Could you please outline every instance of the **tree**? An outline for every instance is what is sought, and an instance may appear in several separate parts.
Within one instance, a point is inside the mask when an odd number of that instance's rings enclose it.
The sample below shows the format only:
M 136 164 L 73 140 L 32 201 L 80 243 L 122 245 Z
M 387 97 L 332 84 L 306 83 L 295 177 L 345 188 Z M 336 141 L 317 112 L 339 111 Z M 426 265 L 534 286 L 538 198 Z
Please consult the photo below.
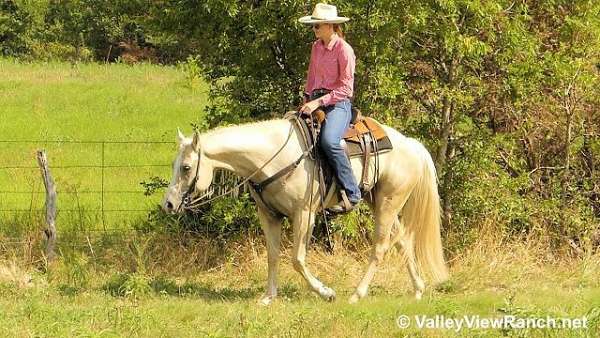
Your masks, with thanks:
M 18 55 L 27 51 L 29 41 L 28 40 L 28 34 L 31 28 L 31 19 L 29 14 L 21 9 L 14 0 L 5 0 L 0 3 L 0 54 L 5 55 Z

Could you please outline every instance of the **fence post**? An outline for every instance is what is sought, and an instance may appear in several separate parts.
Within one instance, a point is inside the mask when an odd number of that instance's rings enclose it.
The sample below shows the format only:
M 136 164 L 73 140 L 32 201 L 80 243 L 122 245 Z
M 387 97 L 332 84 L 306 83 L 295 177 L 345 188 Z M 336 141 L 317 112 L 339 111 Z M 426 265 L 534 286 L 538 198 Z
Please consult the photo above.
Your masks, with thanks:
M 56 257 L 54 250 L 57 236 L 55 224 L 56 216 L 56 203 L 57 195 L 54 181 L 48 167 L 48 162 L 45 150 L 37 150 L 37 158 L 44 181 L 46 192 L 46 199 L 45 203 L 47 228 L 44 232 L 47 241 L 46 254 L 48 261 L 52 261 Z

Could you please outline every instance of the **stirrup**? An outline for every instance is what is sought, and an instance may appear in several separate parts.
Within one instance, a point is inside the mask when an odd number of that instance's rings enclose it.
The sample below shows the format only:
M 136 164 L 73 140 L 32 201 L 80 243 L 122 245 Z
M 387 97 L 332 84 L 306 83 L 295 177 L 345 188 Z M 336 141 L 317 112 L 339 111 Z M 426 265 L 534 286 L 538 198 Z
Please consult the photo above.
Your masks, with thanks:
M 340 194 L 342 198 L 342 201 L 332 207 L 327 209 L 328 212 L 334 214 L 340 214 L 347 213 L 353 210 L 358 204 L 358 202 L 353 204 L 349 200 L 345 191 L 346 190 L 340 190 Z

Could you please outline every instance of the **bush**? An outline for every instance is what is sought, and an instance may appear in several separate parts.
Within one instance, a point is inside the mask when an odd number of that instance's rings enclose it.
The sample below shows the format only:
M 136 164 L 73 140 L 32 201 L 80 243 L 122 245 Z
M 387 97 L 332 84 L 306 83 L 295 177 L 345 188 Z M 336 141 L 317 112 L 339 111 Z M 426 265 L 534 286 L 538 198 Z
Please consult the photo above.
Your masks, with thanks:
M 30 15 L 22 9 L 12 0 L 4 0 L 0 5 L 0 54 L 7 56 L 11 55 L 15 56 L 23 54 L 28 51 L 30 34 L 32 22 Z
M 103 289 L 113 296 L 118 297 L 128 297 L 139 298 L 148 295 L 152 292 L 152 287 L 150 284 L 150 279 L 145 275 L 137 273 L 131 273 L 129 274 L 119 274 L 112 276 L 108 282 L 104 285 Z
M 35 60 L 49 61 L 64 60 L 74 62 L 76 61 L 81 62 L 92 61 L 93 57 L 93 52 L 84 47 L 75 47 L 71 45 L 57 42 L 45 42 L 47 43 L 34 42 L 31 46 L 30 57 Z
M 254 203 L 248 194 L 244 194 L 237 198 L 226 196 L 203 206 L 194 213 L 188 212 L 182 215 L 168 215 L 158 208 L 150 213 L 148 220 L 134 225 L 135 229 L 145 232 L 155 231 L 174 232 L 192 232 L 207 235 L 215 239 L 224 240 L 232 239 L 245 234 L 259 231 L 260 225 Z

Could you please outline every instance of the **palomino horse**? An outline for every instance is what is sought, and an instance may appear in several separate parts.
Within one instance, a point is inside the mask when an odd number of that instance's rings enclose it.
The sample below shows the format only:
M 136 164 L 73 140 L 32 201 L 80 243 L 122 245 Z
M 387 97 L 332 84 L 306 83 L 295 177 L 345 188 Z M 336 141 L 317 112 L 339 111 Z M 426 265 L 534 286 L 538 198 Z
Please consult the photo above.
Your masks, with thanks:
M 314 176 L 315 161 L 301 156 L 307 149 L 299 130 L 293 121 L 285 119 L 277 119 L 267 121 L 216 129 L 202 134 L 196 132 L 190 139 L 178 132 L 179 151 L 173 165 L 173 176 L 161 206 L 166 212 L 180 213 L 186 197 L 202 195 L 210 187 L 215 169 L 227 169 L 258 184 L 296 161 L 300 164 L 287 175 L 274 181 L 263 190 L 260 197 L 252 190 L 252 196 L 257 202 L 259 219 L 266 238 L 268 257 L 268 279 L 265 293 L 260 302 L 267 306 L 277 296 L 277 274 L 280 250 L 280 241 L 283 215 L 287 216 L 293 225 L 293 248 L 292 261 L 294 269 L 299 272 L 313 290 L 326 300 L 335 300 L 335 292 L 324 284 L 310 272 L 305 262 L 308 242 L 313 228 L 316 211 L 320 209 L 318 179 Z M 375 219 L 374 246 L 366 272 L 350 299 L 351 304 L 365 296 L 379 264 L 390 247 L 394 245 L 405 253 L 408 270 L 418 299 L 422 297 L 425 286 L 418 267 L 428 268 L 435 282 L 444 281 L 448 275 L 443 255 L 440 232 L 440 207 L 434 163 L 428 151 L 417 140 L 406 137 L 390 127 L 383 126 L 393 146 L 393 150 L 379 155 L 379 170 L 370 170 L 370 175 L 378 174 L 372 196 L 364 199 L 372 209 Z M 357 178 L 362 172 L 361 158 L 355 158 L 350 161 Z M 329 206 L 337 202 L 335 197 L 324 202 Z

